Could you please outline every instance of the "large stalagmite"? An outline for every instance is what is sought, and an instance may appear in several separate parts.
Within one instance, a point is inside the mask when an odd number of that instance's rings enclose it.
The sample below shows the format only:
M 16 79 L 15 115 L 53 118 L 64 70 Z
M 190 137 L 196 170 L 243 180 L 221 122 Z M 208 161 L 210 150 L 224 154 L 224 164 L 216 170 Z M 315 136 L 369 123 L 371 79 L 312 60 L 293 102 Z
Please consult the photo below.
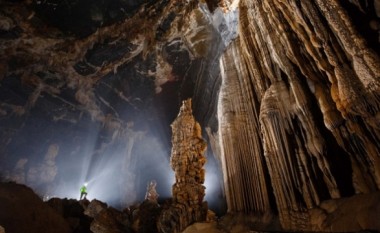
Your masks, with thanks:
M 206 220 L 207 210 L 207 203 L 202 201 L 205 195 L 205 186 L 203 185 L 205 178 L 205 171 L 203 167 L 206 161 L 204 154 L 206 149 L 206 142 L 202 138 L 200 124 L 196 122 L 192 113 L 191 99 L 184 100 L 178 116 L 172 124 L 172 140 L 171 165 L 175 173 L 175 183 L 172 188 L 173 199 L 170 208 L 162 212 L 159 222 L 159 228 L 162 232 L 169 233 L 177 233 L 182 231 L 192 223 Z

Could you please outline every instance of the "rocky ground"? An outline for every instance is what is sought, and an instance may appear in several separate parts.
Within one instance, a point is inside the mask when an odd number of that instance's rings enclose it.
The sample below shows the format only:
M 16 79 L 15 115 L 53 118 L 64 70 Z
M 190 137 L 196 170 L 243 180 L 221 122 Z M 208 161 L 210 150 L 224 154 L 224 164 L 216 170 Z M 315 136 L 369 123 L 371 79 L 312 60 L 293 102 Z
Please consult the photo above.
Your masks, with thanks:
M 111 233 L 143 233 L 158 232 L 156 224 L 161 212 L 170 202 L 160 205 L 154 202 L 148 201 L 122 210 L 118 210 L 98 200 L 81 200 L 53 198 L 44 203 L 29 187 L 11 182 L 0 183 L 0 233 L 21 233 L 25 232 L 32 233 Z M 349 198 L 325 201 L 317 208 L 309 210 L 309 216 L 313 219 L 315 226 L 315 232 L 380 232 L 379 215 L 374 213 L 380 213 L 380 192 L 369 195 L 359 195 Z M 193 224 L 182 232 L 187 233 L 234 233 L 257 232 L 281 232 L 281 228 L 277 217 L 268 215 L 260 217 L 243 214 L 229 214 L 217 220 L 210 210 L 207 221 Z
M 49 232 L 66 233 L 72 232 L 68 223 L 59 213 L 47 205 L 29 188 L 25 186 L 12 183 L 1 183 L 0 188 L 0 225 L 4 228 L 6 233 L 19 233 L 23 232 L 36 233 L 47 233 Z

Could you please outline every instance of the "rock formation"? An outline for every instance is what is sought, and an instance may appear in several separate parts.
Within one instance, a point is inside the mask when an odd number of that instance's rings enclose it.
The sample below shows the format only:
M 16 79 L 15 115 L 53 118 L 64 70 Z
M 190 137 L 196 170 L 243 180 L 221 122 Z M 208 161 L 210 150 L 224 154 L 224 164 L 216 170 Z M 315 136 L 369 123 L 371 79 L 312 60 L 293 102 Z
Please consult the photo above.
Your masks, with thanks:
M 89 177 L 107 165 L 106 161 L 112 164 L 117 160 L 117 170 L 124 174 L 114 177 L 119 185 L 117 195 L 122 197 L 121 203 L 125 206 L 137 201 L 138 178 L 140 170 L 135 167 L 144 161 L 134 149 L 146 142 L 145 135 L 152 135 L 169 144 L 171 138 L 162 136 L 171 134 L 168 126 L 175 116 L 182 99 L 192 96 L 197 76 L 218 76 L 218 59 L 226 45 L 237 36 L 237 11 L 224 12 L 218 7 L 213 14 L 205 2 L 192 1 L 185 3 L 174 1 L 153 2 L 139 1 L 132 3 L 118 0 L 103 8 L 102 1 L 96 1 L 85 7 L 83 2 L 70 1 L 63 3 L 53 3 L 49 1 L 30 1 L 14 2 L 5 0 L 0 3 L 0 93 L 1 137 L 0 146 L 1 174 L 13 169 L 19 159 L 28 158 L 27 166 L 43 159 L 40 150 L 46 150 L 48 146 L 40 142 L 40 138 L 56 142 L 64 156 L 57 168 L 75 164 L 71 170 L 77 175 L 68 178 L 63 169 L 58 169 L 57 179 L 69 185 L 87 174 L 80 174 L 83 166 L 88 166 Z M 156 154 L 151 154 L 147 161 L 165 161 Z M 88 8 L 83 15 L 77 12 Z M 199 98 L 194 98 L 194 102 L 201 102 Z M 213 96 L 208 92 L 208 99 Z M 210 84 L 203 83 L 204 88 Z
M 17 183 L 22 184 L 26 184 L 26 181 L 25 166 L 29 160 L 25 158 L 21 158 L 23 159 L 19 159 L 10 174 L 7 174 L 5 178 L 8 180 L 11 180 Z
M 168 233 L 177 233 L 181 232 L 192 223 L 206 220 L 207 212 L 207 203 L 202 201 L 205 195 L 205 188 L 203 185 L 205 178 L 205 171 L 203 167 L 206 161 L 204 155 L 206 148 L 206 144 L 201 135 L 201 129 L 199 123 L 195 121 L 192 111 L 191 99 L 184 100 L 178 115 L 172 125 L 172 139 L 171 166 L 175 173 L 175 183 L 172 189 L 173 200 L 170 207 L 162 212 L 160 218 L 158 225 L 161 232 Z
M 59 146 L 56 144 L 50 144 L 48 149 L 43 159 L 43 161 L 26 166 L 28 162 L 28 159 L 22 158 L 17 161 L 16 165 L 12 171 L 5 178 L 8 180 L 16 182 L 22 184 L 26 184 L 37 189 L 42 194 L 49 194 L 49 186 L 54 180 L 57 174 L 58 170 L 56 163 L 56 158 L 59 152 Z
M 379 108 L 380 61 L 378 56 L 366 43 L 362 36 L 356 30 L 354 25 L 341 2 L 337 1 L 289 1 L 240 1 L 240 31 L 239 38 L 231 44 L 221 59 L 222 81 L 218 104 L 219 136 L 225 181 L 229 211 L 250 211 L 256 213 L 267 213 L 273 211 L 270 192 L 274 194 L 275 203 L 283 228 L 290 230 L 306 230 L 311 228 L 308 210 L 319 205 L 324 200 L 379 190 Z
M 158 200 L 158 196 L 159 196 L 156 190 L 156 188 L 157 182 L 155 180 L 151 180 L 153 181 L 150 181 L 148 185 L 147 190 L 145 197 L 145 199 L 152 202 L 156 202 L 157 204 Z
M 98 200 L 81 200 L 52 198 L 45 203 L 30 189 L 22 185 L 11 183 L 0 183 L 0 205 L 1 209 L 0 216 L 0 231 L 9 233 L 28 232 L 64 232 L 87 233 L 94 232 L 98 233 L 115 232 L 134 232 L 145 233 L 158 232 L 156 223 L 162 209 L 158 204 L 147 200 L 140 204 L 123 210 L 117 210 Z M 327 231 L 335 231 L 342 230 L 346 232 L 356 229 L 370 229 L 374 227 L 379 228 L 378 215 L 373 214 L 375 210 L 380 208 L 380 192 L 374 193 L 357 195 L 353 197 L 323 201 L 318 208 L 310 209 L 310 219 L 314 226 L 313 231 Z M 244 215 L 228 214 L 218 221 L 200 222 L 191 225 L 182 232 L 213 232 L 217 233 L 226 232 L 249 232 L 252 228 L 252 216 Z M 278 226 L 259 226 L 263 223 L 255 223 L 255 230 L 265 229 L 269 232 L 279 231 Z M 167 208 L 165 203 L 163 209 Z
M 30 185 L 34 186 L 51 183 L 54 180 L 57 173 L 56 158 L 59 152 L 59 147 L 57 144 L 53 144 L 48 147 L 48 151 L 47 151 L 43 160 L 41 163 L 31 167 L 28 171 L 27 176 L 27 180 Z
M 58 179 L 65 180 L 62 167 L 69 165 L 77 174 L 81 167 L 78 162 L 92 158 L 88 167 L 100 169 L 109 162 L 118 175 L 115 185 L 124 206 L 136 200 L 139 186 L 145 190 L 145 184 L 138 184 L 141 173 L 138 164 L 167 160 L 151 152 L 143 158 L 136 148 L 145 146 L 147 135 L 162 140 L 163 145 L 169 144 L 170 124 L 177 114 L 181 101 L 191 97 L 194 116 L 206 131 L 209 144 L 210 159 L 215 159 L 223 175 L 223 192 L 220 196 L 225 197 L 229 215 L 242 217 L 245 227 L 256 226 L 246 219 L 265 222 L 270 217 L 279 218 L 282 229 L 298 231 L 329 231 L 331 226 L 335 231 L 354 231 L 363 229 L 380 230 L 372 221 L 363 222 L 360 216 L 350 216 L 334 225 L 339 211 L 356 212 L 343 206 L 348 204 L 359 205 L 362 196 L 376 197 L 380 187 L 380 61 L 379 57 L 380 5 L 378 0 L 325 1 L 321 0 L 232 0 L 180 1 L 174 0 L 98 1 L 13 1 L 5 0 L 0 2 L 0 171 L 4 177 L 12 176 L 20 183 L 34 178 L 35 185 L 47 185 Z M 187 154 L 174 142 L 181 139 L 178 134 L 173 140 L 174 152 L 171 162 L 176 173 L 177 188 L 173 188 L 173 205 L 189 206 L 199 203 L 204 194 L 202 190 L 202 169 L 194 165 L 189 176 L 183 159 L 196 154 Z M 35 165 L 43 164 L 45 153 L 53 143 L 59 148 L 59 160 L 47 170 L 34 169 Z M 194 193 L 184 198 L 181 185 L 196 181 Z M 166 219 L 185 219 L 186 224 L 192 221 L 185 212 L 173 217 L 169 208 Z M 192 146 L 203 142 L 200 135 L 193 136 Z M 39 175 L 46 172 L 51 175 L 48 180 Z M 175 225 L 167 229 L 184 229 L 179 225 Z M 376 209 L 371 209 L 373 216 L 378 216 Z
M 6 233 L 28 232 L 33 233 L 46 233 L 50 232 L 65 233 L 71 233 L 72 231 L 67 221 L 56 212 L 42 201 L 31 189 L 23 185 L 19 185 L 14 183 L 0 183 L 0 225 L 4 228 Z

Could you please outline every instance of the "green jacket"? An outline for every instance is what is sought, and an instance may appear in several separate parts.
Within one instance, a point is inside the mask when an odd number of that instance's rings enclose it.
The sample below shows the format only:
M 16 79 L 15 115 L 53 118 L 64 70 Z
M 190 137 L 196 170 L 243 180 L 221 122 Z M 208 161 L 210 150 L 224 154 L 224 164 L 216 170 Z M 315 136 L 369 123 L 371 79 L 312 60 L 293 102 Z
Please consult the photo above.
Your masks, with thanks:
M 87 193 L 87 189 L 86 186 L 83 186 L 80 188 L 80 192 L 83 193 Z

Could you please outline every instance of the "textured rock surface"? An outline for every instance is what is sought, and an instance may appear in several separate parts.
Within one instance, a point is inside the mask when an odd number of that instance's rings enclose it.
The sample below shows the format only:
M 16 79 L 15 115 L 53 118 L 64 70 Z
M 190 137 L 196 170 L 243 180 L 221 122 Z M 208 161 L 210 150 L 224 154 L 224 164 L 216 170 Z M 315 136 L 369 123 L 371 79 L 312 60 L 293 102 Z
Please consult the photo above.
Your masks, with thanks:
M 86 208 L 84 212 L 84 214 L 92 218 L 95 218 L 102 210 L 107 209 L 107 204 L 95 199 L 93 200 L 91 200 L 91 201 Z
M 223 12 L 217 4 L 194 1 L 184 3 L 176 1 L 114 1 L 114 5 L 98 1 L 70 1 L 59 3 L 52 1 L 28 1 L 22 2 L 2 1 L 0 6 L 0 94 L 0 128 L 0 144 L 1 174 L 17 173 L 13 179 L 38 188 L 23 175 L 35 161 L 42 161 L 49 144 L 56 144 L 59 149 L 57 157 L 57 174 L 50 184 L 61 182 L 60 187 L 70 185 L 86 174 L 82 174 L 81 161 L 90 161 L 88 176 L 93 176 L 108 163 L 118 160 L 118 168 L 112 170 L 123 172 L 110 175 L 118 185 L 114 193 L 120 199 L 120 205 L 126 206 L 138 199 L 137 193 L 144 188 L 137 177 L 142 174 L 138 166 L 151 166 L 168 158 L 161 158 L 165 152 L 153 153 L 146 149 L 146 159 L 140 149 L 149 142 L 149 137 L 156 137 L 159 144 L 170 144 L 170 123 L 174 120 L 182 99 L 193 96 L 199 107 L 197 114 L 202 120 L 211 118 L 214 126 L 216 121 L 214 103 L 211 107 L 202 104 L 205 99 L 207 103 L 213 103 L 215 93 L 207 91 L 208 86 L 218 86 L 218 60 L 226 45 L 237 36 L 237 21 L 238 11 Z M 159 177 L 158 184 L 165 178 L 156 167 L 153 176 Z M 69 177 L 61 167 L 71 166 Z M 38 176 L 37 170 L 29 175 Z M 211 13 L 207 5 L 216 10 Z M 204 96 L 194 94 L 195 89 Z M 17 163 L 20 159 L 28 159 L 23 162 Z M 80 9 L 86 11 L 79 14 Z
M 324 213 L 325 202 L 333 199 L 339 202 L 365 194 L 372 195 L 380 190 L 380 118 L 379 1 L 269 0 L 264 1 L 236 0 L 181 1 L 168 0 L 164 1 L 116 1 L 114 6 L 98 2 L 65 1 L 55 5 L 48 1 L 0 1 L 0 172 L 17 181 L 29 184 L 27 180 L 45 173 L 50 175 L 46 181 L 52 183 L 63 177 L 61 166 L 69 164 L 75 172 L 80 169 L 78 158 L 92 158 L 91 167 L 100 168 L 108 161 L 117 161 L 115 185 L 123 206 L 136 200 L 140 170 L 136 167 L 144 161 L 154 162 L 165 160 L 150 151 L 143 157 L 135 148 L 146 146 L 153 128 L 171 124 L 182 100 L 192 96 L 195 117 L 206 130 L 211 149 L 223 173 L 224 192 L 229 212 L 244 220 L 239 226 L 248 231 L 256 227 L 252 222 L 266 223 L 269 217 L 278 215 L 282 227 L 287 230 L 330 230 L 324 227 L 331 226 L 337 231 L 357 230 L 362 228 L 380 230 L 374 222 L 369 221 L 351 225 L 353 218 L 329 219 Z M 50 162 L 43 162 L 50 145 L 57 145 L 56 170 Z M 169 128 L 153 135 L 169 144 Z M 80 19 L 63 22 L 59 19 L 74 16 L 79 9 L 85 9 Z M 342 205 L 335 213 L 354 214 L 355 208 L 348 210 Z M 378 217 L 378 209 L 370 208 L 372 214 Z M 40 169 L 39 164 L 46 164 L 49 169 Z M 82 142 L 92 142 L 89 149 Z M 146 182 L 139 185 L 144 189 Z
M 96 233 L 119 233 L 131 231 L 129 229 L 129 222 L 127 216 L 123 213 L 111 207 L 102 210 L 96 215 L 94 219 L 91 223 L 90 228 L 91 232 Z
M 188 227 L 182 232 L 185 233 L 222 233 L 223 231 L 217 228 L 217 224 L 215 223 L 195 223 Z
M 352 231 L 359 231 L 363 229 L 376 230 L 380 228 L 380 223 L 377 216 L 380 210 L 380 193 L 378 192 L 367 194 L 362 194 L 347 198 L 327 200 L 323 202 L 316 208 L 309 210 L 311 222 L 313 227 L 312 231 L 330 231 L 334 232 L 341 231 L 345 232 Z
M 126 232 L 130 231 L 130 227 L 129 216 L 125 213 L 119 211 L 112 207 L 108 207 L 107 204 L 95 199 L 94 198 L 84 209 L 83 214 L 93 219 L 89 226 L 89 231 L 96 233 L 117 233 Z
M 201 135 L 201 129 L 199 123 L 195 121 L 192 111 L 191 98 L 183 102 L 177 117 L 171 126 L 173 131 L 172 140 L 173 145 L 171 155 L 171 166 L 175 173 L 175 183 L 172 189 L 173 200 L 169 208 L 163 210 L 158 223 L 159 231 L 168 233 L 171 232 L 175 233 L 182 232 L 186 227 L 195 222 L 205 221 L 207 216 L 207 203 L 202 201 L 205 195 L 205 186 L 203 186 L 205 178 L 205 171 L 203 167 L 206 161 L 204 154 L 207 145 Z
M 155 180 L 151 181 L 150 181 L 147 187 L 146 196 L 145 194 L 145 199 L 152 202 L 156 202 L 156 203 L 158 202 L 158 198 L 159 196 L 156 190 L 156 188 L 157 184 Z
M 350 20 L 345 8 L 337 1 L 289 1 L 240 1 L 240 36 L 227 50 L 221 59 L 222 83 L 218 105 L 219 133 L 219 143 L 222 148 L 220 155 L 222 159 L 229 211 L 252 211 L 256 213 L 265 213 L 277 210 L 283 227 L 290 230 L 308 230 L 311 226 L 308 210 L 319 205 L 324 200 L 361 193 L 371 193 L 379 189 L 379 98 L 380 61 L 378 55 L 371 49 Z M 348 229 L 336 227 L 336 231 Z M 270 198 L 273 191 L 275 202 Z M 372 225 L 372 229 L 378 226 Z
M 42 189 L 40 193 L 49 193 L 49 185 L 55 178 L 57 174 L 56 158 L 57 154 L 58 156 L 59 148 L 57 144 L 53 144 L 49 146 L 47 151 L 42 161 L 41 162 L 32 164 L 27 167 L 28 159 L 24 158 L 19 159 L 13 169 L 10 173 L 6 175 L 5 179 L 14 181 L 21 184 L 27 184 L 38 189 Z M 28 169 L 24 168 L 28 167 Z
M 59 215 L 63 217 L 70 226 L 72 232 L 81 233 L 87 233 L 91 232 L 90 229 L 90 224 L 93 218 L 86 216 L 84 210 L 88 209 L 81 205 L 85 202 L 83 201 L 79 202 L 73 199 L 66 199 L 52 198 L 45 203 L 55 210 Z
M 63 217 L 62 217 L 51 208 L 45 204 L 43 202 L 31 189 L 25 186 L 12 183 L 0 183 L 0 225 L 4 228 L 6 233 L 16 233 L 23 232 L 38 233 L 36 232 L 45 233 L 51 232 L 64 233 L 68 233 L 72 232 L 69 225 Z
M 5 228 L 5 232 L 9 233 L 32 232 L 45 232 L 88 233 L 92 232 L 96 233 L 115 232 L 131 232 L 129 218 L 128 214 L 117 210 L 97 200 L 92 200 L 89 204 L 84 201 L 79 201 L 72 199 L 65 199 L 53 198 L 44 203 L 31 189 L 23 185 L 12 183 L 0 183 L 0 224 Z
M 135 219 L 134 219 L 136 227 L 135 232 L 141 233 L 158 232 L 157 225 L 162 208 L 160 206 L 156 201 L 145 200 L 138 208 Z

